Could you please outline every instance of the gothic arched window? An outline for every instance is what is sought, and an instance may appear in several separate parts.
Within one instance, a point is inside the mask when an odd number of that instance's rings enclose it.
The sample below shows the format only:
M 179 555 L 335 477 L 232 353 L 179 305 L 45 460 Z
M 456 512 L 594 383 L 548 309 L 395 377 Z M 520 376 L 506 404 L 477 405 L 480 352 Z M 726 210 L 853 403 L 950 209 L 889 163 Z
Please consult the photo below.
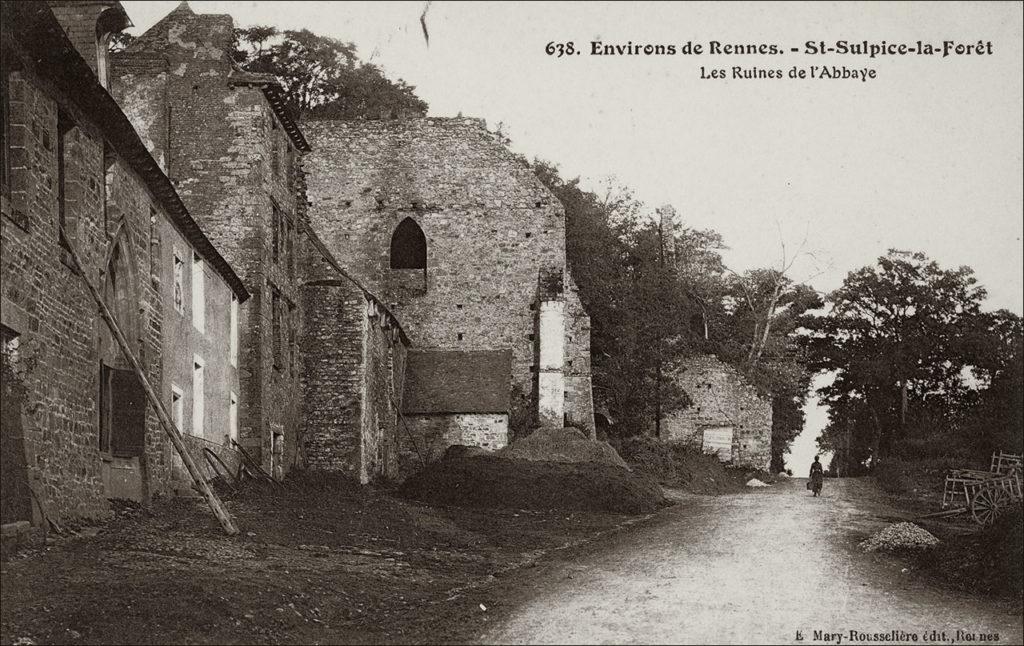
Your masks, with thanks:
M 412 218 L 406 217 L 396 228 L 391 239 L 390 250 L 390 268 L 395 269 L 426 269 L 427 264 L 426 239 L 422 230 Z

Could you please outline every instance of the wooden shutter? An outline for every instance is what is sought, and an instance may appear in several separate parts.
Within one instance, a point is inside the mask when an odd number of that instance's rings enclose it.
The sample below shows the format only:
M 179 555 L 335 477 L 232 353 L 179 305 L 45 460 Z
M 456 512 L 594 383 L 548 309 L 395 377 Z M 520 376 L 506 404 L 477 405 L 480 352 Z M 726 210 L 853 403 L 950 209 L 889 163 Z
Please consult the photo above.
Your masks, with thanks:
M 146 396 L 141 381 L 132 370 L 114 370 L 111 375 L 111 453 L 118 457 L 133 457 L 142 455 L 144 451 L 146 408 Z

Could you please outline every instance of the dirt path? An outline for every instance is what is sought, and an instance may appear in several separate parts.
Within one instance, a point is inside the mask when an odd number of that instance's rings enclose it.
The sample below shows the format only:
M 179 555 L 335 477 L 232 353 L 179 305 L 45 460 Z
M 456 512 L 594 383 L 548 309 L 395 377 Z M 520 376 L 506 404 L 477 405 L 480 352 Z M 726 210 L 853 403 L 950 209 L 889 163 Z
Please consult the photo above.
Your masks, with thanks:
M 980 636 L 998 633 L 998 643 L 1022 643 L 1022 618 L 1000 604 L 953 593 L 901 571 L 900 564 L 889 557 L 859 552 L 855 542 L 892 521 L 893 512 L 867 480 L 828 480 L 823 498 L 811 498 L 801 479 L 753 493 L 714 497 L 679 495 L 681 502 L 657 522 L 622 535 L 570 564 L 560 564 L 527 585 L 535 594 L 478 638 L 488 643 L 798 643 L 855 643 L 871 640 L 871 635 L 851 639 L 850 631 L 869 633 L 904 631 L 907 640 L 928 643 L 944 641 L 982 641 Z M 818 637 L 813 632 L 841 633 L 842 639 Z

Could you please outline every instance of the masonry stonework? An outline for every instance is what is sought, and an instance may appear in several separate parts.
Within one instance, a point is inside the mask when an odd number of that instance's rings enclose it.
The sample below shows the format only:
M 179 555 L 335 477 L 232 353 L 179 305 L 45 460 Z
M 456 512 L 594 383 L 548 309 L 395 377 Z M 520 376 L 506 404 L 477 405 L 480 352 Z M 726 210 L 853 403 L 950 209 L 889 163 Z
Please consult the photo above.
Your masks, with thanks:
M 772 415 L 771 402 L 765 399 L 733 368 L 712 355 L 700 355 L 685 361 L 675 380 L 693 401 L 689 407 L 669 414 L 662 422 L 663 435 L 667 441 L 689 442 L 701 447 L 705 429 L 732 429 L 732 442 L 731 459 L 734 464 L 767 470 L 770 462 Z
M 512 154 L 480 120 L 427 118 L 384 122 L 313 121 L 303 126 L 315 150 L 306 158 L 311 223 L 335 255 L 345 259 L 350 272 L 384 297 L 418 348 L 462 350 L 508 348 L 513 352 L 511 388 L 518 394 L 513 407 L 536 410 L 538 282 L 542 267 L 565 272 L 565 226 L 563 209 L 523 160 Z M 393 266 L 392 242 L 398 228 L 410 220 L 425 238 L 425 268 Z M 576 422 L 588 429 L 594 428 L 585 362 L 572 358 L 577 368 L 568 408 Z M 566 328 L 565 335 L 581 339 L 590 325 L 579 305 L 572 321 L 576 334 Z M 574 399 L 586 390 L 586 402 Z
M 419 469 L 421 457 L 426 464 L 440 459 L 448 448 L 455 445 L 477 446 L 490 451 L 494 451 L 505 447 L 509 441 L 508 415 L 495 413 L 472 413 L 468 414 L 407 415 L 405 419 L 408 426 L 408 432 L 414 440 L 407 440 L 402 444 L 400 473 L 408 473 Z
M 296 236 L 305 201 L 300 195 L 301 152 L 308 148 L 284 109 L 273 100 L 276 81 L 240 71 L 231 60 L 234 24 L 229 15 L 196 14 L 184 3 L 134 41 L 130 48 L 114 57 L 114 92 L 156 158 L 162 160 L 180 195 L 216 245 L 240 275 L 254 298 L 240 313 L 240 361 L 241 397 L 246 401 L 239 418 L 239 442 L 267 468 L 283 473 L 293 464 L 302 413 L 298 363 L 298 333 L 302 326 L 299 289 L 296 273 Z M 275 440 L 283 443 L 283 455 L 274 458 Z
M 171 231 L 207 255 L 203 257 L 228 273 L 221 277 L 241 290 L 241 284 L 198 229 L 118 108 L 44 3 L 3 3 L 3 74 L 10 111 L 5 114 L 10 158 L 10 184 L 2 186 L 0 277 L 4 375 L 17 381 L 18 400 L 5 402 L 4 446 L 9 432 L 19 433 L 16 444 L 24 451 L 24 483 L 31 492 L 33 521 L 106 516 L 109 497 L 143 499 L 168 490 L 173 479 L 169 448 L 152 406 L 139 393 L 141 387 L 112 379 L 111 374 L 138 383 L 79 276 L 73 269 L 69 246 L 77 250 L 86 277 L 100 290 L 151 384 L 161 385 L 165 366 L 160 240 Z M 63 220 L 67 242 L 62 242 L 59 227 Z M 7 416 L 7 407 L 14 405 L 18 413 Z M 130 426 L 130 437 L 121 433 Z

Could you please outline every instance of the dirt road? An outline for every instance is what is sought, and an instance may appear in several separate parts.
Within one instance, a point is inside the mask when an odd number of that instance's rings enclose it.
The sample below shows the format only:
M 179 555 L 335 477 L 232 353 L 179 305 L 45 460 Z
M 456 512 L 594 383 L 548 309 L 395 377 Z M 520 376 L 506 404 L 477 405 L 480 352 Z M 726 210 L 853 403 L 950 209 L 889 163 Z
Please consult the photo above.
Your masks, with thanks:
M 827 480 L 823 498 L 812 498 L 800 478 L 753 493 L 713 497 L 676 494 L 682 501 L 652 524 L 623 534 L 571 563 L 558 565 L 527 585 L 534 595 L 478 638 L 487 643 L 800 643 L 839 643 L 913 641 L 920 643 L 977 641 L 997 633 L 999 643 L 1022 643 L 1022 619 L 1009 608 L 988 600 L 965 597 L 903 572 L 900 563 L 886 556 L 861 553 L 855 543 L 893 520 L 891 510 L 868 480 Z M 872 639 L 876 633 L 890 633 L 889 639 Z

